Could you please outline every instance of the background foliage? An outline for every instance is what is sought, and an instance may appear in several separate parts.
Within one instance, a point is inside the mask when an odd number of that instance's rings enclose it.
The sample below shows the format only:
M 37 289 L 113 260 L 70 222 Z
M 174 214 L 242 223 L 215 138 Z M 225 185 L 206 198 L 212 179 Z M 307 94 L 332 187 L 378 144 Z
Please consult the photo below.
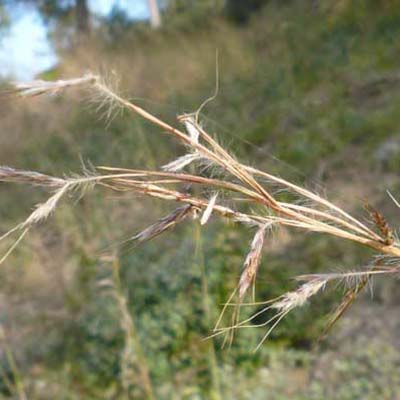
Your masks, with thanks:
M 117 244 L 168 211 L 162 203 L 130 197 L 116 198 L 98 191 L 73 204 L 65 204 L 48 223 L 36 230 L 0 271 L 2 345 L 1 398 L 60 399 L 148 398 L 167 399 L 324 399 L 395 399 L 400 395 L 399 364 L 398 282 L 376 282 L 373 302 L 366 295 L 322 345 L 316 342 L 325 322 L 324 316 L 335 304 L 335 297 L 328 294 L 285 319 L 258 353 L 251 352 L 264 332 L 256 329 L 244 330 L 237 336 L 231 349 L 220 350 L 221 340 L 204 341 L 236 282 L 252 236 L 248 230 L 213 220 L 202 230 L 192 221 L 146 245 L 117 251 Z M 400 4 L 397 0 L 351 1 L 271 0 L 262 2 L 172 1 L 163 11 L 163 27 L 152 31 L 146 24 L 130 22 L 117 13 L 91 28 L 91 33 L 74 32 L 80 37 L 67 45 L 61 40 L 65 27 L 63 12 L 51 32 L 61 62 L 41 77 L 53 79 L 78 75 L 88 69 L 102 72 L 118 82 L 122 92 L 171 122 L 177 114 L 193 111 L 215 88 L 215 48 L 219 50 L 220 91 L 216 100 L 206 108 L 203 123 L 239 158 L 325 193 L 356 214 L 361 213 L 364 199 L 383 210 L 388 219 L 397 222 L 398 212 L 386 197 L 385 189 L 398 193 L 400 88 L 399 62 Z M 181 149 L 149 124 L 126 114 L 107 121 L 94 112 L 83 92 L 67 96 L 26 102 L 1 98 L 1 163 L 56 174 L 80 171 L 82 159 L 85 164 L 156 168 L 180 153 Z M 293 288 L 292 275 L 361 266 L 371 254 L 335 239 L 279 230 L 267 241 L 256 294 L 261 301 Z M 1 185 L 0 210 L 2 232 L 26 216 L 33 204 L 42 198 L 37 191 Z

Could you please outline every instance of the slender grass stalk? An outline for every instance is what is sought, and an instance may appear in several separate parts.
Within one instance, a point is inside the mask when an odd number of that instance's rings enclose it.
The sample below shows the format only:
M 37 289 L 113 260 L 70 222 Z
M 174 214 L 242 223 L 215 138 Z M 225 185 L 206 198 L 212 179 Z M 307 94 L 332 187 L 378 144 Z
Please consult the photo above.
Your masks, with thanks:
M 26 400 L 29 398 L 26 396 L 23 379 L 12 351 L 6 339 L 3 328 L 0 327 L 0 339 L 2 347 L 5 353 L 6 358 L 11 370 L 13 382 L 12 383 L 7 380 L 10 389 L 16 393 L 16 397 L 20 400 Z
M 202 284 L 202 306 L 206 324 L 209 326 L 211 322 L 210 297 L 209 295 L 208 282 L 205 266 L 203 243 L 200 224 L 196 224 L 194 228 L 194 238 L 195 246 L 194 257 L 196 265 L 200 268 Z M 213 341 L 208 341 L 208 357 L 209 369 L 211 377 L 211 400 L 220 400 L 223 398 L 221 392 L 218 363 Z
M 113 293 L 118 305 L 121 317 L 121 326 L 125 334 L 125 345 L 122 357 L 122 385 L 129 399 L 133 398 L 132 389 L 132 385 L 136 384 L 140 385 L 147 399 L 151 400 L 155 400 L 155 396 L 151 380 L 146 358 L 144 354 L 139 336 L 135 324 L 134 320 L 129 311 L 125 294 L 124 296 L 120 275 L 120 264 L 118 256 L 114 254 L 113 261 Z M 138 379 L 132 381 L 135 374 L 130 372 L 134 367 L 138 372 Z M 133 358 L 132 352 L 135 353 Z

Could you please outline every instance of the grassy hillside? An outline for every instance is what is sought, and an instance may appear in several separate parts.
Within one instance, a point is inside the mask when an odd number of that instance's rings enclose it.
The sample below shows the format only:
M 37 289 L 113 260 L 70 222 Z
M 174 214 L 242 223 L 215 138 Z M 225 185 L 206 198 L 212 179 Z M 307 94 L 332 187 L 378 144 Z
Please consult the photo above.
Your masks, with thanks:
M 376 281 L 374 301 L 365 296 L 321 346 L 315 343 L 325 323 L 324 317 L 338 300 L 328 293 L 284 320 L 258 353 L 251 352 L 265 332 L 261 329 L 245 329 L 236 338 L 231 349 L 220 350 L 221 340 L 204 341 L 238 279 L 252 233 L 214 220 L 202 230 L 190 222 L 148 244 L 118 252 L 116 245 L 170 210 L 165 204 L 140 198 L 118 197 L 99 191 L 76 202 L 66 202 L 48 222 L 31 232 L 0 272 L 1 278 L 3 362 L 0 376 L 2 398 L 18 398 L 24 391 L 29 399 L 118 399 L 139 398 L 186 399 L 312 399 L 396 398 L 400 392 L 396 369 L 398 362 L 396 282 Z M 159 33 L 137 26 L 124 30 L 115 42 L 103 31 L 73 51 L 60 50 L 62 62 L 58 68 L 43 75 L 50 79 L 79 75 L 88 69 L 101 72 L 124 94 L 172 123 L 179 114 L 195 110 L 215 89 L 216 47 L 219 55 L 219 90 L 217 98 L 204 109 L 202 123 L 237 156 L 248 163 L 289 178 L 331 198 L 359 216 L 366 200 L 383 211 L 389 221 L 396 221 L 398 211 L 385 194 L 386 189 L 399 193 L 400 136 L 400 5 L 398 1 L 272 1 L 245 26 L 237 27 L 218 15 L 203 21 L 172 22 Z M 148 123 L 126 114 L 105 118 L 102 112 L 96 113 L 85 93 L 77 91 L 67 96 L 26 101 L 1 98 L 1 163 L 53 174 L 80 172 L 83 164 L 155 168 L 181 154 L 183 149 Z M 296 274 L 358 267 L 369 260 L 371 253 L 340 241 L 281 229 L 267 242 L 256 293 L 260 300 L 271 298 L 295 286 L 290 279 Z M 44 198 L 39 190 L 1 185 L 0 210 L 3 231 L 26 217 L 33 205 Z

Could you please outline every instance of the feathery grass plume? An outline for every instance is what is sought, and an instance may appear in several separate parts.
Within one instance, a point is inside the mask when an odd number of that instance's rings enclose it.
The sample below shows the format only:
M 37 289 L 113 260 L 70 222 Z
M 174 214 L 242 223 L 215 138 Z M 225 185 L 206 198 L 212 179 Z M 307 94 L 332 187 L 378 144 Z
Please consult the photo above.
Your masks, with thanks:
M 122 115 L 124 107 L 122 105 L 106 92 L 97 90 L 92 90 L 90 94 L 89 103 L 94 108 L 96 112 L 105 122 L 107 127 L 111 123 L 114 118 L 118 116 L 118 114 Z M 119 93 L 120 82 L 119 78 L 115 72 L 110 73 L 105 76 L 97 76 L 93 87 L 103 86 L 105 87 L 112 88 L 113 93 Z
M 70 183 L 66 183 L 57 190 L 54 195 L 50 197 L 47 201 L 36 206 L 36 209 L 31 213 L 27 219 L 13 228 L 8 231 L 0 237 L 0 241 L 4 240 L 8 236 L 17 231 L 22 231 L 22 232 L 2 258 L 0 260 L 0 266 L 15 249 L 22 240 L 32 226 L 48 218 L 49 215 L 53 212 L 62 196 L 67 192 L 70 187 Z
M 296 290 L 288 292 L 275 299 L 259 303 L 251 303 L 245 304 L 240 301 L 239 304 L 231 304 L 234 293 L 230 298 L 225 306 L 229 305 L 233 305 L 236 311 L 238 305 L 240 306 L 260 304 L 267 304 L 269 305 L 245 320 L 240 322 L 234 321 L 231 326 L 221 328 L 215 327 L 213 336 L 229 333 L 232 337 L 234 329 L 267 326 L 273 322 L 257 348 L 265 341 L 283 318 L 294 309 L 304 306 L 310 298 L 316 295 L 325 288 L 327 284 L 333 281 L 338 281 L 346 286 L 350 284 L 356 285 L 347 291 L 343 301 L 335 313 L 328 326 L 330 328 L 333 324 L 339 318 L 338 313 L 342 315 L 349 305 L 354 301 L 355 297 L 367 283 L 371 275 L 400 274 L 400 265 L 387 267 L 382 266 L 378 269 L 364 271 L 366 270 L 340 273 L 327 273 L 303 275 L 296 277 L 297 280 L 306 282 L 299 286 Z M 271 309 L 276 311 L 275 315 L 266 321 L 258 325 L 249 325 L 248 323 L 255 319 L 255 318 Z
M 243 298 L 249 287 L 255 281 L 257 273 L 260 263 L 267 225 L 262 225 L 257 231 L 252 241 L 249 253 L 247 255 L 244 263 L 244 267 L 239 282 L 239 298 Z
M 232 338 L 234 330 L 253 327 L 263 327 L 272 324 L 257 346 L 255 350 L 258 349 L 284 317 L 294 309 L 305 305 L 310 298 L 325 288 L 327 282 L 325 279 L 315 278 L 303 284 L 294 291 L 288 292 L 276 298 L 265 302 L 244 304 L 240 300 L 239 305 L 269 304 L 268 306 L 257 312 L 248 318 L 240 322 L 234 321 L 231 326 L 220 328 L 216 327 L 213 332 L 215 332 L 211 337 L 223 334 L 229 334 Z M 249 324 L 258 316 L 265 313 L 271 309 L 277 312 L 265 322 L 257 325 Z M 232 295 L 226 305 L 233 305 L 236 311 L 238 304 L 229 304 L 233 297 Z
M 301 307 L 305 305 L 310 298 L 325 288 L 327 281 L 323 279 L 316 278 L 302 285 L 296 290 L 285 294 L 277 301 L 273 303 L 269 308 L 277 310 L 276 315 L 269 320 L 268 323 L 275 321 L 265 334 L 262 339 L 256 347 L 255 351 L 259 349 L 274 329 L 287 314 L 297 307 Z
M 320 195 L 279 177 L 246 165 L 237 160 L 202 127 L 199 121 L 199 112 L 178 117 L 184 125 L 183 131 L 171 125 L 115 92 L 104 80 L 94 74 L 87 74 L 80 78 L 53 82 L 36 81 L 31 84 L 17 85 L 16 92 L 26 97 L 49 93 L 53 94 L 77 86 L 87 86 L 98 100 L 98 112 L 107 107 L 124 109 L 147 120 L 178 141 L 188 150 L 187 154 L 164 166 L 162 171 L 151 171 L 102 167 L 103 174 L 78 176 L 66 179 L 50 177 L 46 175 L 10 169 L 6 167 L 0 167 L 0 181 L 26 183 L 50 188 L 56 191 L 46 202 L 38 206 L 27 220 L 12 230 L 23 229 L 23 234 L 34 224 L 46 219 L 56 207 L 64 195 L 77 189 L 98 185 L 116 192 L 132 192 L 183 205 L 130 239 L 145 242 L 173 227 L 191 214 L 202 212 L 201 222 L 205 223 L 212 213 L 258 229 L 244 264 L 244 269 L 238 284 L 222 311 L 215 327 L 215 334 L 226 332 L 232 333 L 234 329 L 247 327 L 246 323 L 256 316 L 240 322 L 237 306 L 230 327 L 218 328 L 224 311 L 237 293 L 240 305 L 250 285 L 254 282 L 259 266 L 266 227 L 283 225 L 305 231 L 325 234 L 372 248 L 377 254 L 400 259 L 400 245 L 389 225 L 382 215 L 374 210 L 370 214 L 379 231 L 377 233 L 362 222 Z M 362 289 L 364 280 L 368 281 L 370 271 L 359 273 L 350 271 L 344 274 L 322 274 L 311 277 L 295 291 L 287 293 L 270 302 L 267 308 L 256 314 L 272 309 L 277 312 L 270 320 L 260 326 L 272 325 L 266 334 L 265 339 L 284 316 L 295 308 L 303 305 L 324 288 L 327 282 L 341 280 L 351 285 L 357 284 L 357 289 L 353 291 L 353 297 Z M 199 186 L 201 190 L 195 193 L 224 192 L 231 207 L 216 204 L 216 196 L 209 199 L 177 189 L 181 183 Z M 200 159 L 222 172 L 216 180 L 208 168 L 192 174 L 178 172 L 191 163 Z M 292 200 L 280 201 L 275 188 L 289 192 L 294 195 Z M 245 209 L 247 203 L 256 204 L 258 212 Z M 376 273 L 386 269 L 376 267 Z
M 46 187 L 56 191 L 44 202 L 37 205 L 34 210 L 27 218 L 27 219 L 0 236 L 0 242 L 15 232 L 22 231 L 20 235 L 10 248 L 0 260 L 0 266 L 23 239 L 32 226 L 46 220 L 56 208 L 61 198 L 68 192 L 76 189 L 81 186 L 87 186 L 92 179 L 88 177 L 78 177 L 67 179 L 57 178 L 36 172 L 20 170 L 9 167 L 0 167 L 0 182 L 4 182 L 27 183 L 35 186 Z
M 324 289 L 328 281 L 328 280 L 323 278 L 315 277 L 302 285 L 294 291 L 284 294 L 281 299 L 271 305 L 271 308 L 278 310 L 278 311 L 289 312 L 295 308 L 303 306 L 310 298 L 316 294 L 321 290 Z
M 54 211 L 58 203 L 67 191 L 71 188 L 71 184 L 67 183 L 59 189 L 45 202 L 37 205 L 36 208 L 26 220 L 23 224 L 23 227 L 32 225 L 40 222 L 48 218 L 50 214 Z

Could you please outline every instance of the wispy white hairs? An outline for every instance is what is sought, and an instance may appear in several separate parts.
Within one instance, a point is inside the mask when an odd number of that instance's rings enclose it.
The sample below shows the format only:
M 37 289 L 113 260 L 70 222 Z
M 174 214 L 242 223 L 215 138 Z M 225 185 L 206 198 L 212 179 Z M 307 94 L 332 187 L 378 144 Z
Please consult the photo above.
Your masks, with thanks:
M 201 225 L 205 225 L 208 221 L 213 211 L 218 195 L 218 192 L 211 197 L 207 206 L 202 215 L 200 222 Z

